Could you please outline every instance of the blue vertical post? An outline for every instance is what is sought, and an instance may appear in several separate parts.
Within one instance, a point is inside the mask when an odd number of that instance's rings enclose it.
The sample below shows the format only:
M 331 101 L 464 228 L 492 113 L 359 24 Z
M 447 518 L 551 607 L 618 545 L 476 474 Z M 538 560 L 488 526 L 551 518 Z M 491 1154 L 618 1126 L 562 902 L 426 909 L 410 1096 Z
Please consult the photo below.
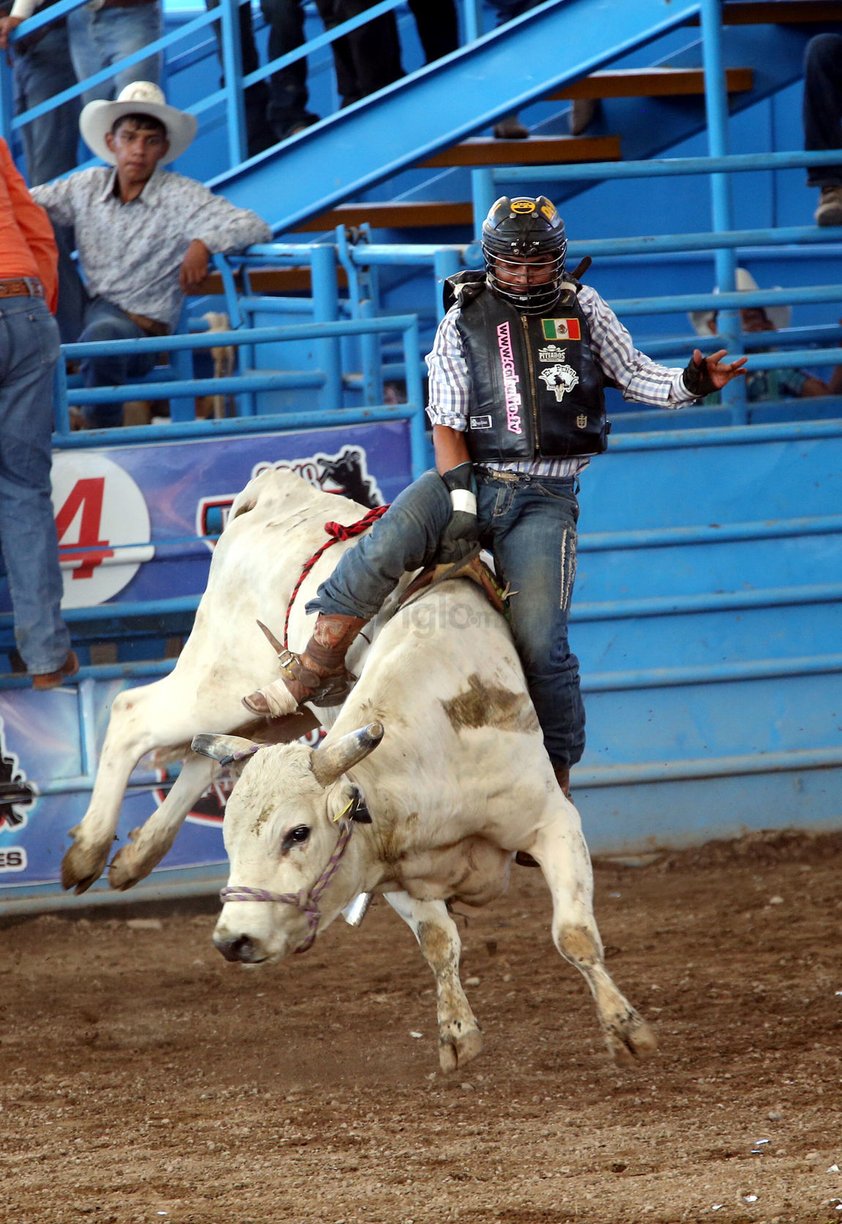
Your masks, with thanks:
M 727 89 L 722 55 L 721 0 L 702 0 L 701 13 L 702 43 L 709 153 L 713 157 L 728 156 L 728 106 Z M 731 181 L 727 173 L 713 173 L 711 177 L 712 227 L 715 234 L 733 229 L 732 212 Z M 748 418 L 746 406 L 744 380 L 738 378 L 722 391 L 722 403 L 731 410 L 732 424 L 745 424 Z M 717 248 L 715 255 L 716 281 L 720 291 L 733 291 L 735 286 L 736 255 L 732 248 Z M 717 329 L 722 336 L 732 359 L 738 355 L 741 333 L 738 311 L 727 310 L 719 313 Z
M 13 116 L 12 81 L 12 72 L 7 52 L 4 58 L 6 62 L 0 66 L 0 136 L 4 139 L 11 149 L 12 136 L 11 129 L 11 123 Z
M 463 0 L 462 9 L 462 23 L 463 45 L 467 45 L 479 38 L 482 33 L 480 15 L 480 0 Z
M 63 353 L 56 364 L 53 383 L 54 387 L 54 427 L 57 434 L 62 437 L 70 436 L 70 423 L 66 379 L 66 368 Z
M 417 356 L 420 344 L 417 316 L 403 332 L 404 361 L 406 373 L 406 394 L 408 403 L 414 410 L 409 422 L 411 466 L 412 480 L 417 479 L 430 465 L 430 444 L 425 430 L 423 385 Z
M 496 198 L 496 186 L 491 168 L 480 168 L 471 171 L 472 195 L 474 218 L 474 237 L 479 238 L 482 224 Z
M 237 0 L 220 0 L 221 32 L 221 51 L 225 88 L 230 168 L 236 167 L 247 158 L 247 144 L 244 99 L 244 91 L 242 85 L 242 61 L 239 16 L 239 6 Z
M 338 286 L 335 247 L 327 244 L 316 244 L 311 249 L 311 269 L 314 323 L 338 321 Z M 339 338 L 328 337 L 318 342 L 319 363 L 325 375 L 325 383 L 322 392 L 322 407 L 330 409 L 342 408 L 342 376 Z

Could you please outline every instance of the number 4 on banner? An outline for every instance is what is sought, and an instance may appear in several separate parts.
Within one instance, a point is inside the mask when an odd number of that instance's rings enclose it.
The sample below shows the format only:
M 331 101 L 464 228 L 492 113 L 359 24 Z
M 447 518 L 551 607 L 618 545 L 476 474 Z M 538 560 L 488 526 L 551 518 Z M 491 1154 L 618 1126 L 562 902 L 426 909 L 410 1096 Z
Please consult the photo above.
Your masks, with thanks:
M 56 523 L 61 559 L 65 561 L 81 561 L 77 568 L 73 568 L 73 580 L 91 578 L 96 568 L 106 559 L 114 555 L 114 550 L 108 547 L 110 541 L 100 539 L 104 493 L 105 477 L 82 478 L 76 482 L 66 500 L 56 516 Z M 78 538 L 70 544 L 63 543 L 65 537 L 76 523 L 78 517 Z

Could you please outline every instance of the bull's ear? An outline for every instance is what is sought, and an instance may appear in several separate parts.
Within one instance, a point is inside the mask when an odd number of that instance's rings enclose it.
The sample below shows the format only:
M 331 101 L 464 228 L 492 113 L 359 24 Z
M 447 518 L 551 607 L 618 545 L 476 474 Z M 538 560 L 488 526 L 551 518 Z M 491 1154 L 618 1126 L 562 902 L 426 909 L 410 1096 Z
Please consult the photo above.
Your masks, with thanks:
M 317 781 L 324 787 L 331 785 L 347 770 L 371 753 L 381 741 L 384 733 L 384 726 L 378 722 L 373 722 L 364 727 L 346 734 L 334 744 L 326 744 L 312 752 L 311 759 L 312 771 Z
M 190 746 L 194 752 L 214 759 L 224 766 L 237 761 L 245 760 L 259 750 L 261 745 L 243 737 L 209 733 L 195 735 Z

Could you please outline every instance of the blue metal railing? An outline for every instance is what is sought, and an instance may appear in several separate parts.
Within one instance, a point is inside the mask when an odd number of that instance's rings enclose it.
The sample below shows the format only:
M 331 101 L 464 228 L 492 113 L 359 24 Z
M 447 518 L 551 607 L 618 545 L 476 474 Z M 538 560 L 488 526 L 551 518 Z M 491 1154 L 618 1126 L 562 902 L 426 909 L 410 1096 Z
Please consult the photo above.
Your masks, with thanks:
M 240 5 L 251 0 L 221 0 L 217 6 L 190 19 L 143 48 L 124 57 L 88 78 L 17 115 L 12 113 L 8 66 L 0 65 L 0 135 L 9 142 L 13 133 L 65 103 L 81 97 L 85 92 L 109 81 L 129 67 L 156 53 L 164 54 L 184 41 L 194 45 L 201 31 L 218 26 L 221 33 L 219 41 L 224 85 L 184 109 L 198 117 L 222 105 L 225 111 L 229 164 L 232 168 L 247 160 L 247 149 L 244 94 L 246 89 L 270 77 L 275 73 L 331 46 L 337 40 L 383 15 L 404 7 L 405 0 L 382 0 L 360 14 L 303 43 L 300 47 L 269 61 L 252 72 L 243 74 L 238 13 Z M 24 30 L 13 30 L 8 39 L 13 49 L 16 42 L 65 17 L 87 0 L 59 0 L 26 19 Z M 457 0 L 461 18 L 462 40 L 465 45 L 474 41 L 482 34 L 482 0 Z

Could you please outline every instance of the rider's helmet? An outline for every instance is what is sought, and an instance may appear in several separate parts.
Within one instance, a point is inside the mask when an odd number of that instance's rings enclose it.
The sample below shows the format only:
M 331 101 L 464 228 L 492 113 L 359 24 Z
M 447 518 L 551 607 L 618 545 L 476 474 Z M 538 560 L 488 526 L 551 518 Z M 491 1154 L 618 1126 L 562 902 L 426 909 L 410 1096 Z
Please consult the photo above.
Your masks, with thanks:
M 525 314 L 538 314 L 552 306 L 558 298 L 565 265 L 567 239 L 564 223 L 552 202 L 546 196 L 510 198 L 503 196 L 493 204 L 482 226 L 482 247 L 489 284 L 496 294 Z

